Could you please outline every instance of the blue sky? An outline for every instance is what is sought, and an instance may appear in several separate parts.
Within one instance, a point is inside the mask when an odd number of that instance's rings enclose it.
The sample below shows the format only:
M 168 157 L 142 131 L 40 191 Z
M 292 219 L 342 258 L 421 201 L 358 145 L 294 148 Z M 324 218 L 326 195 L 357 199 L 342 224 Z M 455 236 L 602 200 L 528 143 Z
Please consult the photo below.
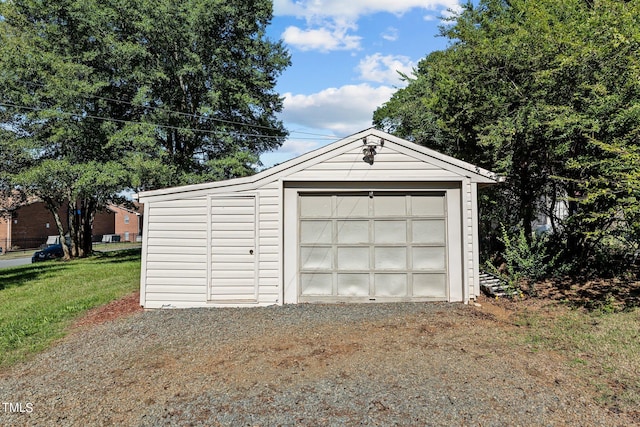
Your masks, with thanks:
M 404 84 L 399 78 L 397 71 L 409 74 L 418 61 L 433 51 L 445 48 L 448 42 L 437 34 L 442 16 L 450 16 L 449 10 L 461 10 L 459 0 L 274 0 L 274 18 L 268 34 L 273 40 L 283 39 L 292 57 L 292 64 L 278 80 L 277 90 L 284 98 L 284 112 L 280 115 L 291 135 L 278 151 L 264 154 L 261 159 L 267 167 L 297 156 L 371 126 L 373 111 L 389 99 L 396 90 Z

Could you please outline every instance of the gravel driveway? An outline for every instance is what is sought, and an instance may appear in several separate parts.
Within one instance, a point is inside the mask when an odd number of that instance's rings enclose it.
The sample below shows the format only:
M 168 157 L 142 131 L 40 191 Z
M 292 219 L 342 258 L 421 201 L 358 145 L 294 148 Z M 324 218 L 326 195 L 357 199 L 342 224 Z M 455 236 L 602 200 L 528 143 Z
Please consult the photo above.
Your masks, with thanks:
M 140 312 L 99 325 L 79 328 L 46 353 L 0 374 L 0 399 L 22 404 L 23 413 L 0 408 L 0 425 L 125 425 L 155 426 L 160 425 L 304 426 L 329 425 L 456 425 L 509 426 L 573 425 L 578 426 L 627 425 L 629 421 L 596 405 L 591 395 L 569 375 L 566 362 L 553 353 L 533 352 L 513 338 L 513 327 L 482 308 L 453 304 L 404 304 L 314 305 L 234 309 L 204 309 Z

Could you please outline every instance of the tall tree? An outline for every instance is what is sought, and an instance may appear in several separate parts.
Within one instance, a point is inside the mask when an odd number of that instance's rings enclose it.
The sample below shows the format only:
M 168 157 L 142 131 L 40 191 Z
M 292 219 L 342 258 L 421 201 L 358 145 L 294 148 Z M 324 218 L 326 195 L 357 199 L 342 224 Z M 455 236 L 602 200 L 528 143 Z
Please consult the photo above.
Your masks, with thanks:
M 636 135 L 640 124 L 636 113 L 640 100 L 638 89 L 640 66 L 640 4 L 605 0 L 599 2 L 543 0 L 534 3 L 523 0 L 483 0 L 476 6 L 469 3 L 451 25 L 442 27 L 441 34 L 452 42 L 448 49 L 431 54 L 421 62 L 406 88 L 398 91 L 389 102 L 375 112 L 374 121 L 377 126 L 497 171 L 507 177 L 507 184 L 491 193 L 489 203 L 493 203 L 494 224 L 520 225 L 530 237 L 532 221 L 542 212 L 552 217 L 554 230 L 566 237 L 568 255 L 587 260 L 593 253 L 605 234 L 595 230 L 620 229 L 623 213 L 616 209 L 624 199 L 594 192 L 594 179 L 602 178 L 615 187 L 618 178 L 602 159 L 616 157 L 610 144 L 637 145 Z M 565 199 L 569 207 L 568 218 L 557 218 L 553 209 L 555 200 Z M 638 168 L 627 162 L 628 171 Z M 603 215 L 607 210 L 615 219 Z
M 4 188 L 19 189 L 41 198 L 54 213 L 64 203 L 70 203 L 70 218 L 59 219 L 61 236 L 68 225 L 73 242 L 67 256 L 81 256 L 91 251 L 91 224 L 94 213 L 127 189 L 140 190 L 251 174 L 261 152 L 279 147 L 287 133 L 275 115 L 282 107 L 282 100 L 274 90 L 276 79 L 291 61 L 281 42 L 270 41 L 264 33 L 273 13 L 270 0 L 190 0 L 178 3 L 172 0 L 63 0 L 52 2 L 37 0 L 10 0 L 0 3 L 0 115 L 1 183 Z

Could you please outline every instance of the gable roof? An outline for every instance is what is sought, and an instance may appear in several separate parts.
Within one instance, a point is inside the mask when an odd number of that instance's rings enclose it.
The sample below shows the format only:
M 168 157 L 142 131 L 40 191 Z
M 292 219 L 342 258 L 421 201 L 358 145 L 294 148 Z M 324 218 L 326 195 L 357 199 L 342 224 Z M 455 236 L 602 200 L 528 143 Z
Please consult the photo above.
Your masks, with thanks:
M 489 184 L 497 183 L 500 179 L 495 173 L 433 150 L 373 128 L 369 128 L 300 156 L 277 165 L 250 176 L 219 181 L 154 190 L 140 192 L 137 196 L 141 202 L 160 196 L 174 195 L 178 197 L 185 193 L 236 186 L 248 186 L 265 184 L 278 179 L 283 179 L 300 171 L 311 167 L 347 152 L 362 148 L 365 138 L 371 141 L 383 142 L 385 147 L 392 146 L 394 150 L 458 175 L 469 177 L 474 182 Z
M 143 210 L 143 208 L 140 203 L 134 202 L 133 203 L 133 209 L 130 208 L 122 205 L 108 204 L 106 208 L 106 210 L 116 213 L 119 211 L 122 211 L 137 215 L 137 214 L 141 214 Z

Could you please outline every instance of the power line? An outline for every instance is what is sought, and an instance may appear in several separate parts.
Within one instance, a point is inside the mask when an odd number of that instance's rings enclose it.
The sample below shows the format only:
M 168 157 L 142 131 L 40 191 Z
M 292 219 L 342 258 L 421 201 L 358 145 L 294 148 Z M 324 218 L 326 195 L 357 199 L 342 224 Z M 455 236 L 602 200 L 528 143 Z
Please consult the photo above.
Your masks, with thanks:
M 223 119 L 171 110 L 163 107 L 147 106 L 138 105 L 131 102 L 108 97 L 105 97 L 93 94 L 81 93 L 86 98 L 94 98 L 112 102 L 120 103 L 136 107 L 161 111 L 162 112 L 179 115 L 186 117 L 209 121 L 217 122 L 234 125 L 250 127 L 267 130 L 279 131 L 279 129 L 267 126 L 243 123 L 230 120 Z M 315 136 L 326 138 L 335 138 L 335 135 L 328 135 L 299 131 L 290 131 L 290 133 L 294 133 L 306 135 Z M 45 88 L 44 84 L 29 82 L 22 80 L 17 81 L 21 83 Z M 311 138 L 296 138 L 299 139 L 313 139 Z
M 220 134 L 220 131 L 167 125 L 150 122 L 144 122 L 129 120 L 104 117 L 82 113 L 73 113 L 59 110 L 55 110 L 55 113 L 65 115 L 70 117 L 87 118 L 98 120 L 108 121 L 127 124 L 137 124 L 150 126 L 173 130 L 186 131 L 213 134 Z M 47 111 L 52 109 L 50 109 L 39 107 L 33 107 L 21 105 L 4 101 L 0 101 L 0 106 L 11 108 L 15 108 L 33 111 Z M 260 134 L 256 133 L 235 133 L 235 135 L 245 137 L 274 138 L 281 138 L 281 136 Z M 336 139 L 336 136 L 320 135 L 325 139 Z M 316 140 L 319 138 L 303 137 L 296 137 L 296 139 L 301 139 Z M 273 128 L 268 129 L 275 130 Z

